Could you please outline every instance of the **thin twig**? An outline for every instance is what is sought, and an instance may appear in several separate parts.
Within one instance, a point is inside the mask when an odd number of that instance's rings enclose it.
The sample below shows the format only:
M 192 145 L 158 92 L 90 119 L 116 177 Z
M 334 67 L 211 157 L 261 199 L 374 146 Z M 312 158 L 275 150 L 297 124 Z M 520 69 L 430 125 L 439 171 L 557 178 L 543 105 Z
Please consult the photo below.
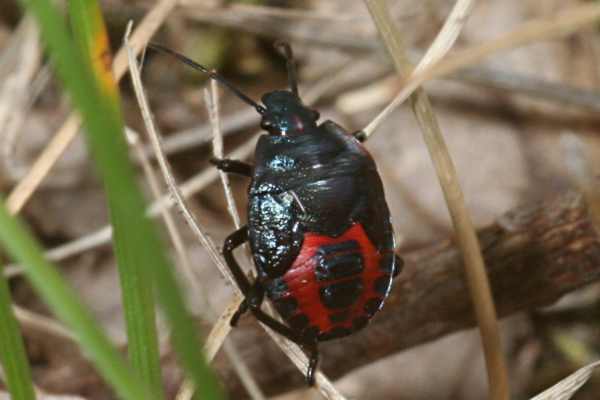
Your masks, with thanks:
M 19 212 L 47 175 L 52 167 L 68 147 L 75 137 L 81 124 L 81 120 L 78 114 L 72 112 L 64 123 L 35 161 L 28 173 L 16 186 L 7 197 L 6 206 L 11 213 L 15 214 Z M 177 4 L 177 0 L 160 0 L 152 10 L 148 12 L 131 37 L 131 44 L 134 48 L 137 55 L 148 41 L 150 37 L 154 34 Z M 121 79 L 127 68 L 127 54 L 122 47 L 113 61 L 113 73 L 117 81 Z
M 414 113 L 419 123 L 440 183 L 456 233 L 458 243 L 463 255 L 466 275 L 481 335 L 486 363 L 491 399 L 498 400 L 508 399 L 509 395 L 508 377 L 503 356 L 497 321 L 496 312 L 480 247 L 464 198 L 455 169 L 434 113 L 426 93 L 419 87 L 411 98 Z M 385 1 L 364 0 L 395 64 L 398 73 L 404 77 L 411 73 L 412 67 L 407 57 L 401 34 L 392 21 Z

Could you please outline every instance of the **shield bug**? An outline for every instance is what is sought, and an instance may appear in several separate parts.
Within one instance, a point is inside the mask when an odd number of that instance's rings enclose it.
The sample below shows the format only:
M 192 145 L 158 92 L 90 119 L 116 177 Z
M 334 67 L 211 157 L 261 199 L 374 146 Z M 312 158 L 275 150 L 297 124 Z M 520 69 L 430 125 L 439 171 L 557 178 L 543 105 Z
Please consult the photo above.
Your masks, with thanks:
M 299 96 L 293 54 L 288 43 L 277 43 L 287 61 L 289 89 L 272 91 L 263 95 L 260 105 L 216 73 L 180 54 L 158 45 L 150 45 L 155 49 L 168 53 L 219 82 L 261 115 L 261 127 L 267 132 L 259 138 L 256 148 L 254 165 L 237 160 L 226 159 L 212 160 L 216 167 L 225 172 L 242 175 L 252 179 L 248 191 L 248 224 L 226 237 L 222 254 L 245 298 L 230 322 L 234 326 L 242 314 L 249 311 L 262 323 L 302 347 L 308 353 L 309 365 L 305 379 L 312 385 L 318 359 L 318 342 L 347 336 L 363 328 L 383 304 L 390 291 L 393 277 L 398 274 L 403 261 L 395 255 L 393 230 L 382 184 L 373 159 L 362 144 L 361 132 L 351 134 L 331 120 L 319 123 L 319 113 L 303 104 Z M 234 249 L 249 241 L 258 276 L 253 283 L 246 276 L 233 255 Z M 260 309 L 266 294 L 284 321 L 280 322 Z

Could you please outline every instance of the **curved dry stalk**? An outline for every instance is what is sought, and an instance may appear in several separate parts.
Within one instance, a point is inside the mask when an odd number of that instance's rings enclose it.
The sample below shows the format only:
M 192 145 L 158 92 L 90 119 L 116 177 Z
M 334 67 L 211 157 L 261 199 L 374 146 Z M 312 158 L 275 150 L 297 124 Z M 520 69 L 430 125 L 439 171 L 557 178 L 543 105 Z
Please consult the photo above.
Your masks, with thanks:
M 204 89 L 205 103 L 207 106 L 210 122 L 213 132 L 213 153 L 216 158 L 223 158 L 223 138 L 220 126 L 218 91 L 216 80 L 210 80 L 210 90 Z M 262 400 L 266 399 L 250 370 L 245 363 L 239 356 L 234 344 L 230 342 L 223 342 L 223 348 L 225 353 L 230 360 L 243 385 L 250 396 L 254 400 Z M 241 225 L 240 218 L 233 195 L 227 174 L 219 170 L 219 173 L 226 198 L 229 213 L 237 230 Z M 238 302 L 236 297 L 233 302 Z M 227 336 L 223 336 L 224 341 Z
M 210 90 L 206 89 L 204 90 L 205 103 L 207 107 L 213 133 L 213 153 L 216 159 L 220 159 L 224 157 L 223 148 L 223 139 L 222 132 L 220 128 L 219 108 L 217 84 L 214 80 L 210 80 Z M 234 223 L 235 228 L 238 229 L 241 227 L 241 223 L 240 218 L 230 185 L 228 175 L 219 169 L 219 174 L 224 191 L 226 199 L 228 211 Z
M 494 40 L 457 51 L 449 55 L 442 60 L 413 73 L 404 78 L 404 85 L 391 104 L 395 107 L 403 102 L 426 81 L 448 75 L 478 63 L 484 59 L 498 52 L 515 48 L 541 40 L 565 36 L 593 23 L 600 19 L 600 5 L 594 3 L 578 7 L 555 16 L 536 19 L 525 23 L 516 29 Z M 372 134 L 376 124 L 372 122 L 364 130 L 367 135 Z M 379 125 L 385 116 L 378 117 L 376 125 Z M 386 107 L 385 115 L 389 114 Z
M 81 124 L 81 120 L 78 114 L 72 112 L 35 161 L 26 176 L 16 185 L 7 198 L 6 206 L 13 215 L 19 212 L 47 175 L 52 167 L 68 147 L 75 137 Z M 177 4 L 177 0 L 160 0 L 152 10 L 148 12 L 131 37 L 131 43 L 135 50 L 136 54 L 140 52 L 150 38 L 158 29 Z M 118 82 L 127 70 L 127 55 L 123 47 L 121 48 L 114 59 L 113 66 L 113 74 Z
M 233 281 L 231 274 L 226 265 L 220 256 L 217 247 L 209 237 L 205 230 L 200 227 L 191 211 L 186 207 L 184 197 L 175 180 L 167 160 L 162 150 L 159 136 L 148 106 L 143 89 L 136 59 L 132 48 L 126 42 L 125 47 L 129 56 L 129 61 L 130 75 L 132 79 L 137 99 L 140 106 L 144 122 L 160 168 L 171 194 L 175 197 L 175 203 L 179 208 L 190 227 L 200 242 L 208 252 L 211 258 L 223 276 L 227 277 L 228 281 Z M 235 285 L 234 290 L 239 291 Z
M 429 66 L 437 63 L 448 53 L 454 44 L 463 28 L 474 5 L 474 0 L 457 0 L 453 8 L 440 31 L 418 64 L 410 74 L 415 74 L 420 72 Z M 400 97 L 396 97 L 388 106 L 363 129 L 367 137 L 373 133 L 385 118 L 395 110 L 403 101 Z
M 458 243 L 465 261 L 465 272 L 481 335 L 488 377 L 490 399 L 501 400 L 509 398 L 508 376 L 503 356 L 494 303 L 480 247 L 464 198 L 455 169 L 436 118 L 426 93 L 421 89 L 417 89 L 412 98 L 413 111 L 418 121 L 439 180 L 456 233 Z M 364 0 L 400 75 L 409 75 L 413 67 L 408 60 L 404 47 L 401 34 L 392 21 L 385 1 Z M 430 60 L 436 59 L 433 55 Z

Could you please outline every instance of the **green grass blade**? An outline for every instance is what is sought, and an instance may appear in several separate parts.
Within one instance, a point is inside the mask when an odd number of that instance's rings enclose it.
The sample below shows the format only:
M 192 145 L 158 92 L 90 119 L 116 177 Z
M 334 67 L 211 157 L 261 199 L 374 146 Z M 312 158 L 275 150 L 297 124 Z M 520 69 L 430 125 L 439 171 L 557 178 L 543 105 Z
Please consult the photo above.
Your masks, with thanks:
M 0 241 L 12 257 L 20 262 L 27 276 L 36 290 L 59 318 L 69 325 L 76 335 L 80 343 L 99 371 L 114 388 L 122 398 L 132 400 L 149 399 L 148 392 L 137 377 L 131 372 L 125 361 L 102 332 L 98 324 L 78 299 L 77 293 L 69 287 L 52 265 L 44 259 L 42 250 L 18 219 L 10 216 L 4 204 L 0 202 Z
M 109 199 L 111 206 L 111 218 L 114 229 L 114 241 L 127 329 L 128 347 L 128 354 L 134 369 L 151 388 L 157 399 L 164 398 L 164 389 L 162 384 L 158 341 L 156 327 L 155 304 L 151 274 L 145 270 L 148 264 L 147 253 L 143 241 L 136 240 L 140 235 L 136 234 L 137 227 L 128 225 L 130 207 L 140 207 L 134 202 L 126 200 L 121 192 L 109 191 Z M 123 127 L 118 91 L 110 69 L 108 39 L 102 13 L 96 0 L 70 0 L 69 11 L 74 38 L 94 75 L 105 102 L 114 110 L 115 120 L 119 122 L 118 135 L 122 137 Z M 108 187 L 114 187 L 111 181 L 105 181 Z M 108 140 L 105 145 L 111 145 Z M 120 221 L 127 221 L 123 225 Z
M 19 327 L 11 306 L 11 300 L 9 288 L 5 277 L 0 268 L 0 314 L 2 318 L 0 325 L 0 358 L 4 372 L 6 383 L 12 399 L 21 400 L 34 400 L 35 396 L 31 377 L 31 373 Z
M 174 346 L 188 373 L 197 385 L 199 394 L 206 400 L 221 398 L 219 386 L 203 358 L 198 336 L 192 318 L 187 312 L 173 274 L 157 235 L 148 219 L 144 215 L 144 202 L 135 182 L 134 173 L 129 161 L 122 131 L 120 116 L 114 101 L 107 101 L 108 95 L 102 96 L 98 92 L 109 94 L 117 89 L 109 83 L 114 80 L 102 78 L 108 71 L 102 57 L 93 61 L 92 67 L 100 79 L 96 79 L 86 64 L 81 61 L 81 54 L 73 45 L 58 14 L 48 0 L 22 0 L 37 18 L 57 71 L 71 94 L 73 102 L 80 110 L 86 127 L 88 143 L 97 166 L 103 178 L 114 228 L 114 239 L 117 257 L 136 257 L 140 266 L 152 273 L 159 296 L 171 325 Z M 124 246 L 123 243 L 130 243 L 137 247 Z M 141 255 L 132 253 L 141 249 Z

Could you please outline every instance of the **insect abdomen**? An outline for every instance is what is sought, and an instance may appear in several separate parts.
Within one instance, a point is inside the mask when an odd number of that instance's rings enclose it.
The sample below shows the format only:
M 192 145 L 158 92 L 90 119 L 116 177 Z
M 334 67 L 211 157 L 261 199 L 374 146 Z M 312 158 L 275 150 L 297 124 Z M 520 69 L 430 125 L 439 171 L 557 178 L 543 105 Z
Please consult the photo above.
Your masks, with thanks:
M 393 256 L 378 251 L 370 241 L 360 223 L 355 223 L 341 235 L 335 238 L 306 232 L 301 250 L 291 267 L 283 276 L 272 280 L 266 284 L 267 294 L 290 327 L 305 337 L 316 336 L 320 341 L 348 335 L 365 326 L 368 321 L 381 306 L 389 291 L 392 278 L 388 271 L 393 270 Z

